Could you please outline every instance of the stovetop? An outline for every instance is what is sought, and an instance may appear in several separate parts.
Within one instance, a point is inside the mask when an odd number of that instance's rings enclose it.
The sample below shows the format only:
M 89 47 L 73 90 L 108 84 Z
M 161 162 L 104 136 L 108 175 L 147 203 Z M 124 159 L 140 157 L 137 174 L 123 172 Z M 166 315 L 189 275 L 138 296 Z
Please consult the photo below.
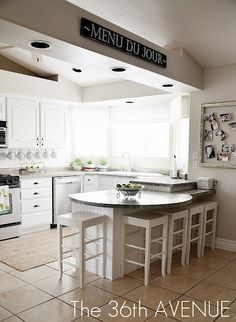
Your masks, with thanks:
M 12 188 L 15 188 L 20 186 L 20 180 L 19 176 L 13 176 L 9 174 L 0 174 L 0 186 L 7 185 Z

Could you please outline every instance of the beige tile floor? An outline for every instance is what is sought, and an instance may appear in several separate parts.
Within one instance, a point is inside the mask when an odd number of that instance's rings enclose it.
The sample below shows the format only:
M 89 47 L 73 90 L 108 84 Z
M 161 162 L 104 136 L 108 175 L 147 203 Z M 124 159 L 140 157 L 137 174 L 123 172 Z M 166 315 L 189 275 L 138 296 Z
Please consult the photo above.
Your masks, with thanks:
M 236 321 L 236 253 L 219 250 L 212 251 L 208 250 L 203 258 L 192 257 L 189 265 L 185 267 L 180 267 L 178 254 L 174 257 L 172 269 L 172 273 L 164 278 L 161 276 L 158 262 L 151 264 L 150 285 L 146 287 L 143 284 L 143 270 L 136 270 L 123 278 L 112 282 L 90 273 L 86 272 L 86 284 L 84 289 L 79 289 L 79 278 L 78 271 L 67 266 L 62 281 L 58 280 L 58 274 L 56 262 L 23 272 L 18 271 L 0 262 L 0 321 L 9 322 L 67 322 L 71 321 L 82 322 L 103 321 L 107 322 L 116 321 L 123 321 L 174 322 L 178 321 L 197 322 L 203 321 L 208 322 Z M 205 301 L 210 301 L 210 305 L 205 306 L 210 313 L 205 318 L 197 309 L 194 317 L 183 317 L 189 313 L 189 307 L 183 309 L 178 303 L 188 303 L 197 305 L 199 309 L 204 310 Z M 89 308 L 98 307 L 99 312 L 94 311 L 94 317 L 87 316 L 88 311 L 81 312 L 81 301 Z M 220 300 L 229 301 L 229 310 L 225 310 L 217 305 Z M 220 309 L 226 315 L 230 317 L 220 317 Z M 79 301 L 74 309 L 72 301 Z M 155 317 L 155 311 L 159 304 L 159 312 Z

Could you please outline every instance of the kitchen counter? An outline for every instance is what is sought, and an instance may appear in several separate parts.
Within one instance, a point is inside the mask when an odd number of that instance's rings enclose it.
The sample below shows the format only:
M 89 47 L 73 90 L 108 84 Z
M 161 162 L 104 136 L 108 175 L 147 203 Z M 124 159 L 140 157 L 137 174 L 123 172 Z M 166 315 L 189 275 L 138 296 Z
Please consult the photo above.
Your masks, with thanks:
M 15 169 L 5 169 L 1 171 L 1 174 L 5 174 L 18 175 L 22 178 L 29 178 L 50 177 L 70 176 L 87 175 L 98 175 L 115 176 L 128 177 L 137 178 L 141 176 L 150 177 L 156 177 L 165 176 L 159 173 L 148 173 L 140 172 L 118 171 L 117 170 L 111 171 L 91 171 L 93 172 L 85 171 L 79 171 L 68 169 L 50 169 L 40 172 L 29 173 L 25 173 L 19 174 L 19 171 Z
M 139 184 L 144 185 L 145 189 L 148 190 L 158 191 L 173 192 L 181 191 L 196 188 L 197 184 L 195 181 L 192 181 L 180 179 L 173 179 L 168 176 L 154 177 L 139 176 L 138 178 L 130 181 L 131 183 L 135 183 Z
M 119 198 L 117 196 L 117 192 L 114 188 L 113 190 L 74 194 L 70 196 L 71 201 L 74 202 L 86 205 L 99 207 L 118 208 L 130 208 L 134 209 L 137 208 L 148 209 L 152 208 L 156 209 L 174 207 L 179 206 L 183 206 L 192 202 L 192 196 L 188 194 L 177 194 L 164 192 L 144 191 L 143 190 L 140 197 L 137 196 L 133 198 L 126 198 L 121 194 Z

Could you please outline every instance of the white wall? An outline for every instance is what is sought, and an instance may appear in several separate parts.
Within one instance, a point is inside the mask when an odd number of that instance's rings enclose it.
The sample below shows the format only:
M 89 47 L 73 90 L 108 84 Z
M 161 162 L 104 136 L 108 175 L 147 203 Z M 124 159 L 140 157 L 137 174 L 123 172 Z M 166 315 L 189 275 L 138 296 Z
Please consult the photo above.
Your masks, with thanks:
M 197 167 L 196 169 L 193 169 L 193 153 L 197 152 L 200 156 L 200 109 L 202 103 L 213 102 L 218 102 L 236 100 L 236 92 L 235 88 L 236 80 L 236 65 L 206 70 L 204 73 L 204 90 L 201 92 L 195 92 L 190 95 L 190 148 L 189 175 L 190 179 L 194 179 L 199 176 L 215 177 L 218 181 L 216 198 L 219 203 L 217 237 L 220 238 L 236 241 L 236 169 L 204 168 Z

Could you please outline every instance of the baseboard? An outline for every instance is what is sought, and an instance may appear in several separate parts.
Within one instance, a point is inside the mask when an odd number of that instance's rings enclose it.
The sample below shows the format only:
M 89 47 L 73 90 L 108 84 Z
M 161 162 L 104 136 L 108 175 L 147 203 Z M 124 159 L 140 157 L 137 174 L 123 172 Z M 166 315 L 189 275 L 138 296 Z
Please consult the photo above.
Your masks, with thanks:
M 221 238 L 216 238 L 216 248 L 228 251 L 235 252 L 236 252 L 236 241 L 232 240 L 225 239 Z

